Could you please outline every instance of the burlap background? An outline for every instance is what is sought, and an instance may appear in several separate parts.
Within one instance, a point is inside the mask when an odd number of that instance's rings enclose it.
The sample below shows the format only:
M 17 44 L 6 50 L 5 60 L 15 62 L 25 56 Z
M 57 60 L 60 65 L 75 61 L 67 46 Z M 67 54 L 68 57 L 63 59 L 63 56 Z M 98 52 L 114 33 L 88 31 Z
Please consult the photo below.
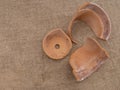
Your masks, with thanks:
M 73 35 L 79 41 L 79 45 L 73 45 L 73 48 L 67 57 L 66 56 L 63 60 L 55 61 L 48 58 L 43 51 L 41 46 L 44 35 L 54 28 L 61 28 L 66 31 L 69 23 L 72 17 L 78 6 L 83 4 L 86 0 L 0 0 L 0 90 L 120 90 L 120 4 L 120 0 L 87 0 L 93 2 L 98 4 L 105 9 L 105 10 L 109 15 L 111 19 L 112 25 L 112 30 L 110 39 L 106 42 L 98 39 L 96 37 L 87 25 L 82 22 L 75 25 Z M 76 82 L 72 74 L 71 69 L 68 62 L 70 56 L 73 51 L 84 43 L 86 36 L 94 37 L 109 53 L 110 57 L 104 65 L 100 69 L 87 79 L 80 83 Z

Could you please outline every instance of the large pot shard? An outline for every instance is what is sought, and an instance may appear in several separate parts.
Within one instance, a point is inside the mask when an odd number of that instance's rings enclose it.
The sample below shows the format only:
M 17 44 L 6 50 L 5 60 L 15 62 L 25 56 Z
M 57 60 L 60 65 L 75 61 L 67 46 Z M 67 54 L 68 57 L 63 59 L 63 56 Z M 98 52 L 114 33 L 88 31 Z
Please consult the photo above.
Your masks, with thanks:
M 97 41 L 91 38 L 87 38 L 87 40 L 83 46 L 79 48 L 71 55 L 70 60 L 70 62 L 69 60 L 71 66 L 73 70 L 73 73 L 77 81 L 81 81 L 88 77 L 90 75 L 98 69 L 104 62 L 108 57 L 108 55 L 106 51 L 99 45 Z
M 72 41 L 76 43 L 76 41 L 77 40 L 73 39 L 72 34 L 72 28 L 75 21 L 80 20 L 81 20 L 89 25 L 92 29 L 98 38 L 105 40 L 108 40 L 109 37 L 111 32 L 111 25 L 110 20 L 107 14 L 104 10 L 104 9 L 97 5 L 98 4 L 88 2 L 86 3 L 82 6 L 79 8 L 78 9 L 76 13 L 73 17 L 70 23 L 69 22 L 68 30 L 68 34 L 72 40 Z
M 72 47 L 72 43 L 70 39 L 64 31 L 58 28 L 58 29 L 53 30 L 46 35 L 43 40 L 43 49 L 44 51 L 50 58 L 55 59 L 60 59 L 65 57 L 69 52 Z

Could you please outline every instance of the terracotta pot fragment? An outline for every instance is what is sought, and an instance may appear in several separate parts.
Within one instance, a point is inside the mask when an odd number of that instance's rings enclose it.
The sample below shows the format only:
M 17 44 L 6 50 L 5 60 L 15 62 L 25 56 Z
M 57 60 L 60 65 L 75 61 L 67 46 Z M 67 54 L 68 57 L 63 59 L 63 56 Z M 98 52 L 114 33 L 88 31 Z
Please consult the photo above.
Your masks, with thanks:
M 73 70 L 73 73 L 75 77 L 77 80 L 77 81 L 81 81 L 88 77 L 90 75 L 98 69 L 104 62 L 108 57 L 108 55 L 106 51 L 99 45 L 97 41 L 91 38 L 87 38 L 87 39 L 84 45 L 76 50 L 71 56 L 69 61 L 71 66 Z
M 73 17 L 70 23 L 69 22 L 68 30 L 68 34 L 72 40 L 72 41 L 76 43 L 77 42 L 73 39 L 71 31 L 72 31 L 73 23 L 78 20 L 81 20 L 89 25 L 92 29 L 98 38 L 105 40 L 109 40 L 108 39 L 110 35 L 111 29 L 111 25 L 110 20 L 106 12 L 101 7 L 94 3 L 86 2 L 88 3 L 86 3 L 78 9 L 76 13 Z
M 72 43 L 70 39 L 64 31 L 60 29 L 57 29 L 53 30 L 46 35 L 43 40 L 43 49 L 44 51 L 50 58 L 55 59 L 60 59 L 65 57 L 69 52 L 72 47 Z

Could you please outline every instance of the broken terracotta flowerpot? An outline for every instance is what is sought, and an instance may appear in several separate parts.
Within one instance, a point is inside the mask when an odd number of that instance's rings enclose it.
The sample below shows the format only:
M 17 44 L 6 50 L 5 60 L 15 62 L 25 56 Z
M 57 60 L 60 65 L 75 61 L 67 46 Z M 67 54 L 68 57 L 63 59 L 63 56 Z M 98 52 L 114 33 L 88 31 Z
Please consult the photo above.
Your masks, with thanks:
M 60 29 L 57 29 L 53 30 L 46 35 L 43 40 L 43 49 L 44 51 L 50 58 L 55 59 L 60 59 L 65 57 L 69 52 L 72 47 L 72 43 L 70 39 L 64 31 Z
M 90 26 L 98 38 L 105 40 L 109 40 L 108 39 L 110 35 L 111 29 L 111 25 L 110 20 L 106 12 L 101 7 L 94 3 L 86 2 L 88 3 L 86 3 L 78 9 L 76 13 L 73 17 L 70 23 L 69 22 L 68 30 L 68 34 L 72 40 L 73 42 L 77 43 L 75 39 L 73 39 L 72 35 L 72 31 L 73 25 L 75 21 L 80 20 L 84 22 Z
M 97 41 L 91 38 L 87 38 L 87 39 L 84 45 L 76 50 L 71 56 L 70 58 L 70 62 L 69 60 L 71 66 L 73 70 L 73 73 L 75 77 L 77 80 L 77 81 L 81 81 L 88 77 L 89 76 L 99 68 L 104 62 L 108 57 L 108 53 L 99 45 Z

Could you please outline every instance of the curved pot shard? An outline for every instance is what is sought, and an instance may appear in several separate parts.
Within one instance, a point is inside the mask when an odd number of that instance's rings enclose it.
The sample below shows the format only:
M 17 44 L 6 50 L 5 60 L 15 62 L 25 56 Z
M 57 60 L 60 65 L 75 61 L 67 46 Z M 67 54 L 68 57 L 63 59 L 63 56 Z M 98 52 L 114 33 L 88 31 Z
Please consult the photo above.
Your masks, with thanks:
M 69 52 L 72 47 L 72 43 L 70 39 L 65 33 L 63 30 L 59 29 L 54 29 L 56 30 L 53 30 L 46 35 L 43 40 L 43 49 L 44 51 L 50 58 L 55 59 L 60 59 L 65 57 Z
M 69 24 L 68 29 L 68 34 L 71 38 L 73 42 L 77 42 L 75 40 L 74 41 L 72 37 L 72 33 L 71 30 L 72 32 L 73 23 L 77 20 L 81 20 L 89 25 L 92 29 L 98 38 L 105 40 L 107 40 L 109 38 L 111 30 L 111 25 L 110 20 L 107 14 L 101 7 L 94 3 L 86 2 L 88 3 L 86 3 L 78 9 L 76 13 Z
M 108 57 L 108 55 L 106 51 L 97 43 L 97 41 L 91 38 L 87 38 L 87 40 L 83 46 L 79 48 L 71 55 L 70 60 L 70 62 L 69 60 L 71 66 L 73 70 L 73 73 L 75 77 L 77 80 L 77 81 L 81 81 L 88 77 L 90 75 L 100 67 Z

